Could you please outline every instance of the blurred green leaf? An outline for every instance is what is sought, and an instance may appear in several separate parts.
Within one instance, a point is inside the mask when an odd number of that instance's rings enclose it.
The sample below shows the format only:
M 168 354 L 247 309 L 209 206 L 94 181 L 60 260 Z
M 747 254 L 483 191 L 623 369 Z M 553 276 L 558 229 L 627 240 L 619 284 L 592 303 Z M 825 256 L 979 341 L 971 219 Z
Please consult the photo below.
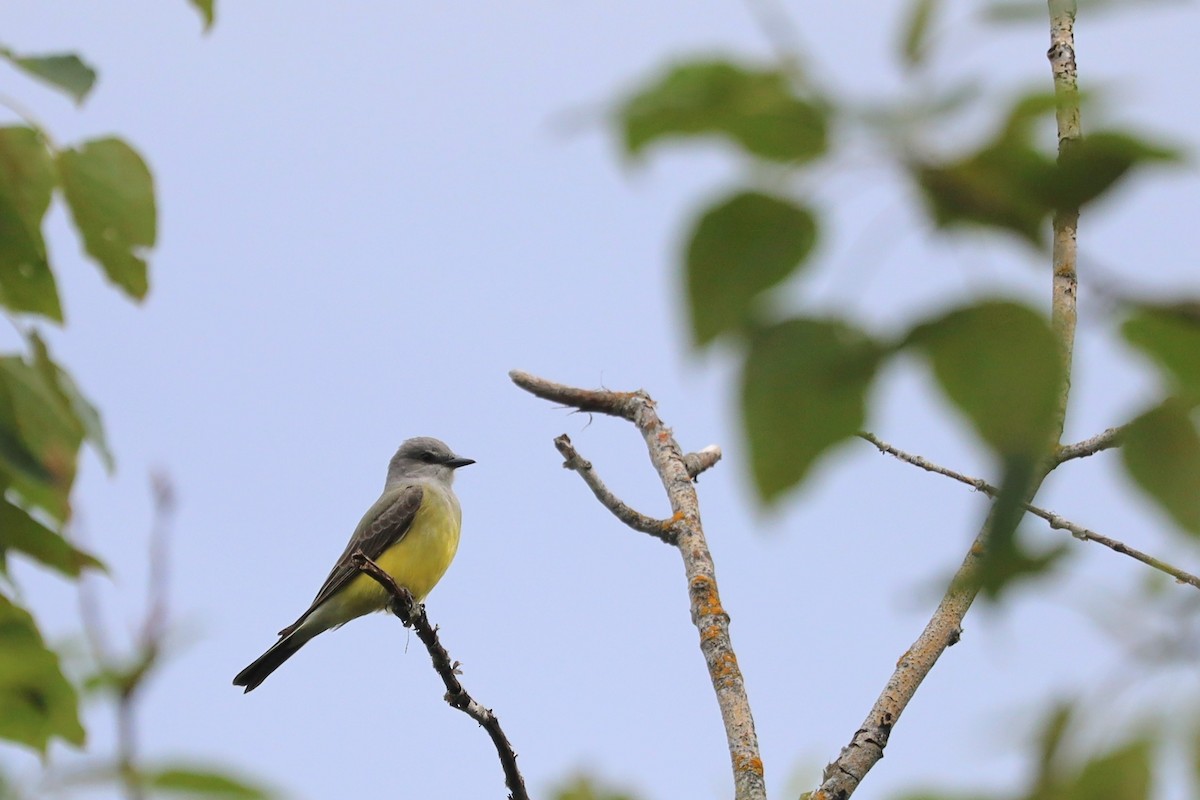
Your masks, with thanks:
M 1151 784 L 1151 748 L 1147 742 L 1139 741 L 1093 760 L 1085 765 L 1072 785 L 1062 787 L 1058 793 L 1051 796 L 1065 800 L 1149 800 Z
M 555 800 L 634 800 L 634 795 L 625 792 L 601 787 L 588 776 L 578 776 L 553 790 L 551 797 Z
M 8 395 L 0 382 L 0 484 L 4 483 L 3 478 L 7 477 L 8 481 L 19 485 L 52 484 L 54 477 L 21 439 L 15 411 Z
M 752 338 L 742 377 L 742 417 L 748 439 L 752 472 L 760 497 L 769 502 L 804 479 L 819 456 L 836 443 L 855 434 L 864 424 L 866 395 L 883 354 L 883 349 L 859 330 L 838 320 L 794 319 L 760 331 Z
M 147 263 L 142 258 L 143 251 L 156 243 L 156 208 L 152 176 L 142 158 L 123 141 L 112 137 L 86 142 L 78 149 L 67 149 L 59 153 L 57 162 L 64 192 L 76 226 L 82 236 L 87 252 L 100 263 L 107 277 L 134 299 L 143 299 L 148 289 Z
M 115 470 L 115 460 L 107 441 L 99 411 L 79 389 L 69 374 L 53 360 L 43 339 L 35 332 L 28 336 L 34 355 L 34 364 L 47 384 L 54 389 L 62 403 L 70 410 L 81 427 L 85 437 L 92 445 L 110 475 Z
M 77 104 L 81 104 L 94 86 L 98 74 L 74 53 L 55 54 L 40 56 L 19 56 L 4 48 L 0 48 L 0 55 L 25 72 L 63 91 L 74 99 Z
M 1037 124 L 1055 113 L 1060 101 L 1054 91 L 1039 91 L 1027 93 L 1018 97 L 1013 103 L 995 141 L 1029 146 L 1036 142 Z M 1076 93 L 1075 97 L 1081 99 L 1081 95 Z
M 13 485 L 27 502 L 38 505 L 60 521 L 67 517 L 69 493 L 75 477 L 77 457 L 84 433 L 83 426 L 57 392 L 36 368 L 15 356 L 0 357 L 0 431 L 15 437 L 37 461 L 41 475 L 14 472 L 11 476 Z M 15 429 L 3 431 L 10 424 Z
M 1190 403 L 1171 398 L 1131 422 L 1124 437 L 1121 451 L 1126 468 L 1135 482 L 1155 500 L 1180 526 L 1194 533 L 1200 533 L 1200 437 L 1190 415 Z
M 1051 209 L 1045 198 L 1053 185 L 1055 167 L 1054 162 L 1031 146 L 1017 141 L 999 141 L 961 160 L 939 165 L 925 164 L 909 165 L 914 177 L 924 194 L 936 225 L 945 228 L 966 224 L 981 224 L 1014 232 L 1035 246 L 1041 246 L 1045 236 L 1045 221 Z
M 214 23 L 215 9 L 215 0 L 188 0 L 200 14 L 204 22 L 204 28 L 206 32 L 211 29 Z
M 619 112 L 626 151 L 633 156 L 661 139 L 714 135 L 726 137 L 752 155 L 776 161 L 802 161 L 817 157 L 826 150 L 826 113 L 816 105 L 796 96 L 785 74 L 775 70 L 754 70 L 724 61 L 694 61 L 677 65 L 656 81 L 624 103 Z
M 755 192 L 742 192 L 704 212 L 691 235 L 686 256 L 686 277 L 694 340 L 702 346 L 720 334 L 741 327 L 747 322 L 753 301 L 760 293 L 782 281 L 810 254 L 816 239 L 817 225 L 811 212 L 786 200 Z
M 174 766 L 145 773 L 145 785 L 157 795 L 186 795 L 192 797 L 215 798 L 225 798 L 229 800 L 268 800 L 274 795 L 261 787 L 256 787 L 241 780 L 230 776 L 221 771 L 191 766 Z
M 1200 313 L 1190 306 L 1141 306 L 1122 326 L 1122 332 L 1126 340 L 1155 360 L 1169 374 L 1180 391 L 1195 399 L 1200 399 Z
M 61 323 L 63 316 L 54 277 L 49 265 L 41 227 L 56 181 L 53 162 L 39 134 L 28 127 L 0 127 L 0 304 L 14 311 L 36 313 Z
M 1064 142 L 1059 159 L 1039 150 L 1036 125 L 1051 116 L 1063 99 L 1050 92 L 1032 92 L 1017 98 L 992 139 L 971 154 L 942 162 L 915 160 L 908 167 L 925 197 L 935 224 L 944 228 L 967 224 L 984 225 L 1014 232 L 1035 246 L 1044 244 L 1047 218 L 1057 210 L 1075 210 L 1102 196 L 1135 166 L 1178 160 L 1179 153 L 1124 132 L 1102 131 Z M 1076 92 L 1070 100 L 1081 103 L 1084 97 Z
M 78 717 L 78 700 L 74 689 L 62 674 L 57 655 L 46 647 L 31 616 L 0 593 L 0 738 L 26 745 L 44 753 L 51 738 L 59 738 L 76 745 L 84 744 L 85 734 Z
M 1051 445 L 1055 430 L 1058 398 L 1064 379 L 1059 346 L 1044 316 L 1022 305 L 1001 301 L 986 301 L 947 314 L 913 329 L 905 343 L 923 352 L 930 360 L 935 375 L 946 396 L 967 416 L 982 439 L 1003 456 L 1023 456 L 1036 463 Z
M 1102 131 L 1086 135 L 1064 147 L 1051 193 L 1048 197 L 1052 206 L 1059 208 L 1078 208 L 1101 196 L 1134 167 L 1142 164 L 1154 162 L 1171 162 L 1179 160 L 1179 154 L 1173 150 L 1147 142 L 1133 135 L 1114 131 Z
M 928 40 L 931 23 L 938 10 L 940 0 L 911 0 L 903 31 L 900 50 L 903 63 L 907 68 L 912 69 L 923 64 L 929 45 Z
M 1023 580 L 1040 575 L 1050 570 L 1067 551 L 1067 546 L 1063 544 L 1042 553 L 1031 553 L 1018 536 L 1018 526 L 1025 513 L 1025 507 L 1034 479 L 1037 461 L 1029 455 L 1008 455 L 1003 458 L 1003 475 L 997 495 L 989 512 L 988 531 L 974 581 L 985 599 L 997 601 L 1005 591 Z
M 1052 709 L 1045 722 L 1040 738 L 1038 752 L 1038 764 L 1034 796 L 1048 790 L 1058 783 L 1062 769 L 1060 764 L 1062 745 L 1067 731 L 1071 725 L 1074 712 L 1073 706 L 1068 703 L 1058 703 Z
M 102 563 L 89 554 L 76 548 L 62 536 L 31 517 L 27 512 L 0 495 L 0 572 L 7 572 L 7 556 L 10 551 L 20 552 L 70 577 L 78 577 L 84 567 L 103 568 Z
M 996 23 L 1019 23 L 1030 22 L 1044 25 L 1047 18 L 1047 0 L 995 0 L 982 7 L 982 16 L 985 21 Z M 1161 3 L 1166 0 L 1076 0 L 1077 13 L 1086 13 L 1091 19 L 1097 12 L 1129 9 L 1143 9 L 1154 2 Z

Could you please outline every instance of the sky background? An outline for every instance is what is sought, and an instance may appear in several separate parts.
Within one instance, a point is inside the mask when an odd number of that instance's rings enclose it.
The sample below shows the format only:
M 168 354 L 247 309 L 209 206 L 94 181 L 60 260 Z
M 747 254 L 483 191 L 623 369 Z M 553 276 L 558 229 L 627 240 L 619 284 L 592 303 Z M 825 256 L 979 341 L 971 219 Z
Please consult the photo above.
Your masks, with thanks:
M 405 437 L 434 434 L 479 463 L 458 474 L 465 523 L 459 557 L 427 603 L 469 691 L 500 716 L 536 798 L 574 770 L 592 771 L 649 799 L 730 797 L 724 734 L 691 622 L 678 554 L 618 524 L 562 466 L 551 438 L 565 431 L 623 500 L 664 517 L 667 502 L 632 426 L 569 414 L 514 388 L 505 374 L 514 367 L 575 385 L 648 390 L 685 449 L 720 443 L 726 458 L 699 482 L 704 523 L 754 711 L 772 796 L 796 796 L 852 736 L 903 652 L 920 631 L 986 511 L 982 496 L 850 442 L 825 459 L 815 477 L 770 513 L 758 508 L 750 490 L 736 407 L 736 362 L 731 351 L 689 352 L 676 261 L 687 215 L 741 180 L 738 159 L 717 144 L 668 148 L 637 166 L 623 161 L 605 120 L 613 101 L 678 56 L 719 53 L 769 59 L 771 42 L 743 2 L 221 3 L 209 36 L 183 0 L 95 4 L 9 0 L 0 10 L 5 43 L 21 53 L 79 51 L 101 72 L 99 86 L 83 108 L 4 69 L 1 85 L 65 144 L 115 132 L 139 147 L 156 175 L 161 217 L 145 306 L 128 304 L 84 258 L 59 205 L 47 226 L 69 326 L 50 336 L 54 350 L 102 409 L 119 470 L 109 478 L 93 455 L 85 458 L 75 500 L 80 527 L 113 570 L 99 591 L 114 640 L 137 629 L 150 524 L 149 470 L 168 472 L 180 497 L 169 545 L 173 656 L 151 683 L 139 710 L 145 761 L 218 763 L 308 800 L 356 796 L 502 798 L 502 776 L 488 737 L 447 705 L 423 647 L 393 619 L 379 614 L 322 637 L 247 697 L 229 681 L 304 609 L 382 484 L 388 457 Z M 1073 556 L 1052 578 L 1021 587 L 1001 609 L 979 607 L 911 704 L 859 796 L 886 797 L 915 786 L 1016 788 L 1029 770 L 1025 745 L 1047 700 L 1073 693 L 1091 703 L 1090 742 L 1109 745 L 1125 714 L 1156 701 L 1189 702 L 1200 692 L 1194 667 L 1148 671 L 1132 654 L 1149 630 L 1173 630 L 1186 589 L 1170 586 L 1165 605 L 1143 611 L 1137 601 L 1147 570 L 1099 547 L 1071 541 Z M 1009 238 L 934 235 L 883 153 L 860 146 L 802 184 L 826 210 L 816 267 L 784 294 L 792 306 L 851 315 L 879 334 L 893 332 L 932 311 L 992 291 L 1047 305 L 1049 277 L 1041 259 Z M 1082 218 L 1081 330 L 1067 439 L 1078 440 L 1131 417 L 1154 394 L 1157 376 L 1110 336 L 1093 276 L 1168 293 L 1198 292 L 1197 173 L 1189 166 L 1140 176 Z M 1046 25 L 980 26 L 975 3 L 956 4 L 938 25 L 930 76 L 906 86 L 894 55 L 902 3 L 788 3 L 812 75 L 843 102 L 917 97 L 969 78 L 1009 93 L 1050 85 Z M 1188 147 L 1200 138 L 1195 86 L 1198 7 L 1176 2 L 1080 18 L 1076 42 L 1083 85 L 1102 89 L 1103 113 Z M 1125 483 L 1113 453 L 1071 464 L 1052 477 L 1039 501 L 1079 523 L 1195 568 L 1200 555 Z M 920 363 L 890 365 L 872 397 L 870 427 L 887 441 L 973 475 L 994 477 L 987 455 L 933 390 Z M 78 632 L 75 588 L 29 568 L 19 573 L 28 601 L 58 640 Z M 113 722 L 102 708 L 88 717 L 95 749 L 111 747 Z M 36 759 L 5 748 L 0 756 L 18 775 L 37 776 Z M 1049 544 L 1064 538 L 1029 521 L 1030 539 Z M 55 748 L 53 764 L 79 763 L 67 748 Z M 1184 796 L 1177 779 L 1161 795 Z

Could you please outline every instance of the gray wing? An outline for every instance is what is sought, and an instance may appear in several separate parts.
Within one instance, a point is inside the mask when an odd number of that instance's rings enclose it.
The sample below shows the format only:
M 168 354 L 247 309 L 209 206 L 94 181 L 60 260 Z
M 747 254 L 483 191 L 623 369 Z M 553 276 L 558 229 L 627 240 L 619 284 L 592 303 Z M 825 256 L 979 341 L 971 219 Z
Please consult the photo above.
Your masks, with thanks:
M 408 486 L 389 498 L 386 494 L 369 510 L 307 610 L 291 625 L 281 631 L 279 635 L 286 636 L 295 630 L 322 604 L 360 573 L 350 559 L 354 552 L 361 549 L 368 558 L 375 560 L 386 550 L 404 537 L 410 528 L 423 499 L 424 490 L 420 485 Z

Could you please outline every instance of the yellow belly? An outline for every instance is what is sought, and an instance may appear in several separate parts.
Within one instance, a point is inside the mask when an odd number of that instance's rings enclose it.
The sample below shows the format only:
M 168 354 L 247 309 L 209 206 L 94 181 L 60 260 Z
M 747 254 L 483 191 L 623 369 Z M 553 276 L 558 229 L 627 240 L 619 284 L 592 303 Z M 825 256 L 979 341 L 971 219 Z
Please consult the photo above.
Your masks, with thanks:
M 457 552 L 462 517 L 458 505 L 441 491 L 427 488 L 421 505 L 407 534 L 396 544 L 385 551 L 376 559 L 376 563 L 412 594 L 418 602 L 424 599 L 444 574 Z M 360 574 L 330 600 L 339 606 L 340 615 L 348 619 L 385 608 L 390 599 L 384 589 L 370 577 Z

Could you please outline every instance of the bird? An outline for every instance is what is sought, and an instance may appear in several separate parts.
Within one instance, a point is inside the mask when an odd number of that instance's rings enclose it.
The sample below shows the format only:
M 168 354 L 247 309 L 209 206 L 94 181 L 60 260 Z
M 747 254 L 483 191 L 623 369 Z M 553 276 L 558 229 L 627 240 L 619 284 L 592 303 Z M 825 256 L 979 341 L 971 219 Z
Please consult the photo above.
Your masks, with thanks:
M 405 440 L 390 460 L 383 492 L 358 523 L 345 549 L 306 611 L 293 623 L 279 632 L 279 640 L 235 677 L 232 683 L 249 693 L 314 637 L 362 615 L 387 608 L 391 596 L 373 579 L 353 565 L 352 556 L 360 550 L 396 580 L 397 584 L 410 592 L 415 602 L 421 602 L 441 579 L 457 552 L 461 527 L 461 508 L 452 488 L 455 470 L 476 462 L 455 454 L 445 443 L 433 437 L 418 437 Z

